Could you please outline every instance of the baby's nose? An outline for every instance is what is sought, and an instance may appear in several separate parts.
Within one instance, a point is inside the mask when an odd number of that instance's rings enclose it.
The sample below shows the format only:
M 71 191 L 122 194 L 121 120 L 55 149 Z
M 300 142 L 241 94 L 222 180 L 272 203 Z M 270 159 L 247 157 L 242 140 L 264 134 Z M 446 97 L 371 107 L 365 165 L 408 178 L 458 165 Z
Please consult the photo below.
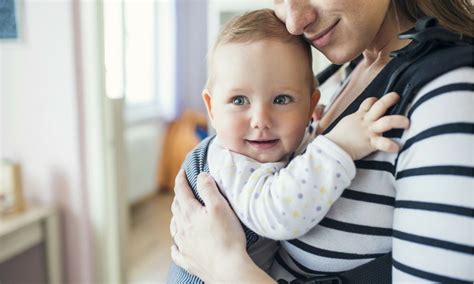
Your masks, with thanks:
M 259 107 L 261 108 L 256 109 L 253 113 L 251 121 L 251 127 L 253 128 L 260 129 L 271 128 L 272 126 L 272 120 L 270 111 L 268 110 L 264 107 Z

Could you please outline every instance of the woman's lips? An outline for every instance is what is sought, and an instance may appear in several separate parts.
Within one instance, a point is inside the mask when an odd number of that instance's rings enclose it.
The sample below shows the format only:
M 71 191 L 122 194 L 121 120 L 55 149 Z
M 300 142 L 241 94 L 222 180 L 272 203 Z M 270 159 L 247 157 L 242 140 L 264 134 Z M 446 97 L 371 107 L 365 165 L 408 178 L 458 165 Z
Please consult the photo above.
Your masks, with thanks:
M 275 139 L 271 140 L 246 140 L 247 143 L 251 146 L 259 150 L 266 150 L 271 148 L 278 144 L 279 140 L 280 139 Z
M 332 25 L 318 34 L 314 37 L 310 39 L 310 40 L 315 47 L 320 48 L 321 48 L 329 44 L 330 41 L 333 33 L 334 33 L 335 28 L 339 22 L 339 20 Z

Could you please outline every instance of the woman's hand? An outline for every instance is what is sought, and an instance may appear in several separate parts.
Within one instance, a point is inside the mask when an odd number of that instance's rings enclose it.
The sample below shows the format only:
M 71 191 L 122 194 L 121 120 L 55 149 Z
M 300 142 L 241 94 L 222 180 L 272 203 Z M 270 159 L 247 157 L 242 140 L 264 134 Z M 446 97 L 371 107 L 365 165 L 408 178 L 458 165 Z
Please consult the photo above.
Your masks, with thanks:
M 170 231 L 175 243 L 171 248 L 171 255 L 174 262 L 189 272 L 199 277 L 207 283 L 241 281 L 249 276 L 251 280 L 259 281 L 263 280 L 270 281 L 272 280 L 252 262 L 246 251 L 246 240 L 241 224 L 224 198 L 219 192 L 215 182 L 208 174 L 202 173 L 198 176 L 198 191 L 206 206 L 201 205 L 194 196 L 187 182 L 184 172 L 181 170 L 176 179 L 175 196 L 172 206 L 173 217 L 170 226 Z

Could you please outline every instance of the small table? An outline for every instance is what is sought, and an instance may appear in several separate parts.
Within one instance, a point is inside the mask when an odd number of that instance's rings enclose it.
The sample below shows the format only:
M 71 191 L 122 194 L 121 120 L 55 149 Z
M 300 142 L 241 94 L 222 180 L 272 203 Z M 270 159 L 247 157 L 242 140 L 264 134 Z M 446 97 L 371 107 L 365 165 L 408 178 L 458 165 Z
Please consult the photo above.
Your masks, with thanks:
M 31 248 L 43 242 L 45 243 L 46 253 L 46 261 L 48 283 L 55 284 L 61 284 L 61 269 L 60 243 L 58 215 L 56 210 L 52 208 L 45 208 L 31 207 L 22 212 L 0 217 L 0 263 L 22 253 Z

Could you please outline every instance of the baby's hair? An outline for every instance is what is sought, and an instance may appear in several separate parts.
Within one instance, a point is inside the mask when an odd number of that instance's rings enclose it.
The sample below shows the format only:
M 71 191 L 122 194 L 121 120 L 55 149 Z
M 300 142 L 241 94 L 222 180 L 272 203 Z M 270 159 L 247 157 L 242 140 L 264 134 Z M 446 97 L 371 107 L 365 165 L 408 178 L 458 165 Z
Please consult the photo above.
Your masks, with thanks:
M 312 66 L 312 59 L 311 46 L 302 35 L 293 35 L 288 32 L 284 23 L 278 19 L 273 10 L 269 9 L 261 9 L 259 10 L 255 10 L 233 18 L 224 26 L 208 55 L 208 59 L 209 79 L 208 77 L 207 87 L 210 87 L 212 79 L 212 72 L 211 67 L 214 53 L 219 46 L 229 43 L 250 43 L 270 39 L 292 44 L 299 45 L 304 49 L 308 59 L 308 66 L 312 79 L 311 86 L 313 90 L 316 86 L 316 83 L 313 77 Z

